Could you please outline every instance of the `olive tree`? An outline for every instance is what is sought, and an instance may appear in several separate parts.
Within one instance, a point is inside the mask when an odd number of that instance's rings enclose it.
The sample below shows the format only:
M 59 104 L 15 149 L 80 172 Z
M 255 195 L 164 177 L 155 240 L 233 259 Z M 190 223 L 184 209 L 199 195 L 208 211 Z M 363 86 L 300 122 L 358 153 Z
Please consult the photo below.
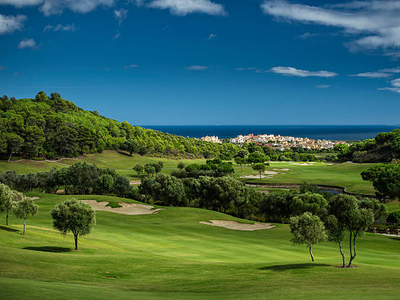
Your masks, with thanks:
M 293 236 L 291 241 L 295 244 L 305 244 L 309 248 L 309 252 L 313 263 L 314 261 L 314 257 L 312 251 L 312 245 L 325 241 L 327 237 L 325 230 L 325 226 L 318 216 L 314 216 L 309 211 L 300 216 L 292 217 L 290 220 L 290 229 Z
M 258 163 L 254 165 L 253 164 L 252 169 L 258 171 L 260 176 L 260 179 L 262 179 L 262 174 L 266 169 L 266 165 L 263 163 Z
M 344 238 L 345 232 L 344 224 L 340 223 L 337 218 L 333 215 L 329 215 L 326 220 L 325 222 L 325 226 L 327 231 L 328 236 L 328 240 L 331 242 L 337 243 L 338 244 L 340 253 L 342 257 L 342 268 L 345 268 L 346 264 L 345 257 L 345 255 L 342 248 L 342 242 Z
M 93 227 L 96 223 L 96 217 L 95 212 L 92 207 L 86 204 L 75 199 L 71 199 L 63 202 L 55 206 L 51 212 L 51 215 L 53 219 L 53 227 L 58 230 L 63 234 L 70 232 L 74 235 L 75 246 L 75 250 L 78 250 L 78 237 L 86 235 L 90 233 Z
M 10 211 L 12 211 L 16 202 L 23 199 L 23 195 L 20 193 L 16 191 L 11 190 L 7 185 L 1 184 L 0 185 L 0 212 L 5 211 L 6 213 L 6 226 L 10 225 L 9 224 L 9 215 Z
M 19 218 L 23 219 L 23 235 L 27 234 L 26 233 L 26 222 L 28 218 L 35 215 L 38 211 L 38 206 L 33 203 L 35 202 L 31 199 L 24 197 L 23 199 L 17 202 L 13 209 L 13 211 L 17 218 Z

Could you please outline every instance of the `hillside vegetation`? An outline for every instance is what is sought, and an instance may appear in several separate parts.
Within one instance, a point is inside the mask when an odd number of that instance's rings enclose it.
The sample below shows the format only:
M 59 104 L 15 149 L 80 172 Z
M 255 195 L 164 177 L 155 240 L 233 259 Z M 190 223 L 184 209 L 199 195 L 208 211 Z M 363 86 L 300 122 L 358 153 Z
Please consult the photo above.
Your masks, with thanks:
M 248 222 L 219 213 L 202 209 L 169 207 L 153 215 L 130 216 L 108 212 L 97 212 L 97 223 L 92 234 L 81 238 L 80 244 L 82 251 L 73 251 L 73 236 L 63 236 L 53 229 L 50 212 L 54 205 L 71 197 L 36 193 L 28 195 L 41 197 L 35 201 L 39 207 L 39 213 L 28 221 L 28 236 L 21 236 L 22 221 L 11 216 L 10 227 L 0 226 L 0 299 L 7 299 L 211 299 L 382 299 L 398 299 L 400 262 L 397 258 L 400 250 L 400 239 L 369 234 L 358 242 L 359 257 L 353 270 L 336 268 L 340 263 L 337 246 L 331 242 L 315 246 L 316 263 L 312 264 L 305 246 L 294 246 L 290 241 L 289 225 L 278 225 L 272 229 L 246 232 L 199 224 L 200 221 L 219 220 L 235 220 L 241 222 Z M 122 202 L 135 202 L 130 200 L 105 196 L 73 196 L 82 199 L 95 199 L 99 201 Z M 0 221 L 4 222 L 4 214 L 0 214 Z
M 102 116 L 96 111 L 86 111 L 78 107 L 72 102 L 62 99 L 59 93 L 52 93 L 49 98 L 44 92 L 39 92 L 34 99 L 10 99 L 6 96 L 0 97 L 0 156 L 10 158 L 14 155 L 30 158 L 45 158 L 74 157 L 87 153 L 101 152 L 107 149 L 116 149 L 125 148 L 129 151 L 143 155 L 148 153 L 157 156 L 190 157 L 211 157 L 222 156 L 230 159 L 240 149 L 232 144 L 218 144 L 164 133 L 132 125 L 126 121 L 120 122 Z

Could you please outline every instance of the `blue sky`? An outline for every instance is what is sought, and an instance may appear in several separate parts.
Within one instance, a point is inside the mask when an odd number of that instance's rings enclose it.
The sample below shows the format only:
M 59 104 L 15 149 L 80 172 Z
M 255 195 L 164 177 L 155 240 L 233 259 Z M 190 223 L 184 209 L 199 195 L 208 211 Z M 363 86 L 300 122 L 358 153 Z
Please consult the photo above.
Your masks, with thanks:
M 400 124 L 400 0 L 364 1 L 299 1 L 225 0 L 0 0 L 0 93 L 19 98 L 33 98 L 38 91 L 57 92 L 86 110 L 97 110 L 105 116 L 139 125 L 236 124 Z

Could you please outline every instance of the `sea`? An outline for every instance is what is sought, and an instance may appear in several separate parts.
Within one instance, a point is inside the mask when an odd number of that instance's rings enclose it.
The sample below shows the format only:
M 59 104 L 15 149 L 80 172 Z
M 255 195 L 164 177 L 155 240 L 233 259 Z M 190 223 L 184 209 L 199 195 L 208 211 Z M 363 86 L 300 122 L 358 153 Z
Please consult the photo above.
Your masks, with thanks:
M 153 125 L 155 126 L 145 125 L 143 127 L 185 137 L 198 138 L 206 136 L 217 136 L 221 139 L 232 138 L 241 135 L 245 135 L 252 134 L 256 135 L 263 134 L 270 134 L 286 136 L 300 137 L 314 139 L 339 140 L 347 141 L 354 140 L 363 140 L 373 138 L 380 132 L 389 132 L 400 127 L 400 125 Z

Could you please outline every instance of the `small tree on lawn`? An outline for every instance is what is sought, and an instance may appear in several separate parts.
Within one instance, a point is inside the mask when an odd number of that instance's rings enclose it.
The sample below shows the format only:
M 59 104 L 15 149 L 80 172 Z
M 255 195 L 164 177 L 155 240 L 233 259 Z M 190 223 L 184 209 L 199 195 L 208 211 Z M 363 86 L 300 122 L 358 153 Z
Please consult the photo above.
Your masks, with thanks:
M 26 233 L 26 222 L 28 218 L 35 215 L 38 211 L 38 206 L 34 204 L 34 200 L 24 197 L 24 199 L 20 201 L 16 202 L 16 204 L 13 209 L 14 213 L 18 219 L 19 218 L 20 218 L 24 220 L 23 235 L 27 234 Z
M 184 169 L 185 168 L 185 164 L 183 162 L 179 162 L 177 165 L 178 168 L 180 169 Z
M 23 199 L 23 195 L 20 193 L 16 191 L 11 190 L 7 185 L 1 184 L 0 185 L 0 211 L 6 211 L 6 226 L 10 225 L 9 224 L 9 215 L 10 211 L 12 211 L 14 206 L 16 202 Z
M 234 157 L 236 158 L 234 159 L 236 164 L 240 165 L 241 169 L 241 173 L 243 171 L 242 167 L 245 161 L 245 158 L 243 158 L 239 156 L 236 156 L 238 157 Z
M 325 241 L 327 238 L 324 225 L 318 216 L 315 216 L 308 212 L 307 212 L 302 215 L 297 217 L 292 217 L 290 220 L 290 227 L 293 237 L 291 241 L 295 244 L 306 244 L 309 249 L 309 252 L 312 260 L 314 263 L 314 257 L 312 251 L 312 245 Z
M 263 163 L 258 163 L 254 165 L 253 164 L 252 169 L 258 171 L 260 176 L 260 179 L 262 179 L 262 174 L 266 169 L 266 165 Z
M 78 250 L 78 237 L 86 235 L 90 233 L 93 227 L 96 223 L 96 219 L 95 212 L 92 207 L 82 202 L 80 202 L 75 199 L 71 199 L 63 202 L 55 206 L 51 212 L 51 215 L 53 219 L 53 225 L 55 229 L 59 230 L 62 234 L 66 234 L 70 232 L 74 235 L 75 245 L 75 250 Z
M 139 177 L 142 175 L 140 174 L 144 172 L 144 167 L 141 165 L 138 164 L 134 166 L 133 169 L 137 174 L 138 178 Z
M 333 215 L 329 215 L 325 223 L 326 229 L 327 229 L 328 239 L 331 242 L 337 243 L 338 244 L 340 253 L 342 257 L 342 268 L 345 268 L 346 265 L 345 256 L 342 249 L 342 242 L 344 238 L 345 233 L 345 229 L 343 224 L 339 222 L 337 218 Z

